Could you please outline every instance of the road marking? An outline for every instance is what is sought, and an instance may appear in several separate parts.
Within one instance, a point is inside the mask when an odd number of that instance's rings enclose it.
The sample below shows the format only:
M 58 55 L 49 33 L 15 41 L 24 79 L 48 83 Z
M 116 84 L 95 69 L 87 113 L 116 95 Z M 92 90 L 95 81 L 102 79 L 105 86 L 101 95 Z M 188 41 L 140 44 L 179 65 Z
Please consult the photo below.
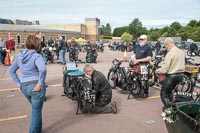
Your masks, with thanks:
M 12 120 L 16 120 L 20 119 L 27 118 L 27 115 L 21 115 L 23 116 L 18 116 L 14 117 L 4 118 L 0 119 L 0 122 Z
M 146 99 L 151 99 L 160 98 L 160 96 L 152 96 Z
M 8 89 L 0 89 L 0 92 L 9 91 L 18 91 L 18 88 L 12 88 Z M 63 85 L 61 84 L 54 84 L 50 85 L 47 86 L 51 87 L 61 87 Z
M 64 76 L 59 74 L 56 74 L 52 75 L 47 75 L 47 77 L 51 77 L 62 76 L 60 77 Z M 11 78 L 1 78 L 0 81 L 7 80 L 11 80 Z
M 62 86 L 62 84 L 51 84 L 53 85 L 49 85 L 47 86 L 55 87 Z
M 7 91 L 15 91 L 19 89 L 17 88 L 11 88 L 9 89 L 0 89 L 0 92 Z
M 3 80 L 11 80 L 11 78 L 1 78 L 0 81 Z

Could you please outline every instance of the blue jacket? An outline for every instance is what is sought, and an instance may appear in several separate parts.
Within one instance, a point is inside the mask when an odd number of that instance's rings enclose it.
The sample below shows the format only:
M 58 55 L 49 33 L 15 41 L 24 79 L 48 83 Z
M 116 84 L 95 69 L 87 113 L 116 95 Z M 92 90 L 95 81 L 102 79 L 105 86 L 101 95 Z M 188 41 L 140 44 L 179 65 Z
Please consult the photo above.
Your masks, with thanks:
M 38 81 L 38 84 L 36 85 L 43 86 L 45 81 L 47 71 L 46 66 L 43 59 L 41 55 L 39 54 L 34 50 L 25 50 L 23 51 L 22 51 L 12 64 L 9 69 L 9 73 L 13 80 L 15 84 L 19 87 L 20 87 L 22 83 L 24 83 L 34 81 Z M 19 78 L 16 72 L 19 68 L 21 72 L 22 73 L 21 80 Z

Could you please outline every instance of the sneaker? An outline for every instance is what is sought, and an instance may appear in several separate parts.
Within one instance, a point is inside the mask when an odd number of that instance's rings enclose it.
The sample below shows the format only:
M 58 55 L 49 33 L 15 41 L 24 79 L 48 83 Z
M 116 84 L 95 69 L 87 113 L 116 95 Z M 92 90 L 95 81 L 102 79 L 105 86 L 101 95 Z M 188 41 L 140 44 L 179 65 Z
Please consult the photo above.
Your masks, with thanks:
M 111 107 L 113 114 L 117 114 L 117 105 L 116 101 L 114 101 L 111 103 Z

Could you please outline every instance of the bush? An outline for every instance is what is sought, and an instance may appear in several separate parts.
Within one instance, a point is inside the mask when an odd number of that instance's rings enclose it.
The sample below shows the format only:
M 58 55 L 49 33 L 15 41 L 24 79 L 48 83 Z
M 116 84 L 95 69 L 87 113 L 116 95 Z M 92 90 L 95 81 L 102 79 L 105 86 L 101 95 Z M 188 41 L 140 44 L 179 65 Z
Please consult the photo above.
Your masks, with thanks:
M 103 36 L 103 39 L 112 39 L 112 36 Z

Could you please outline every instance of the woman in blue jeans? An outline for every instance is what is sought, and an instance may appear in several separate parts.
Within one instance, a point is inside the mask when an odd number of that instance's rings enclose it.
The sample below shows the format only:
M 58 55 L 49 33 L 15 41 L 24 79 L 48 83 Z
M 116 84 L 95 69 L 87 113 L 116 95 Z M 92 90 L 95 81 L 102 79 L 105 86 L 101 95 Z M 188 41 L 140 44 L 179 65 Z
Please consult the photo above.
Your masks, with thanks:
M 41 55 L 37 53 L 40 43 L 40 39 L 36 37 L 33 35 L 29 35 L 27 38 L 25 46 L 26 46 L 27 50 L 22 51 L 12 64 L 9 69 L 9 73 L 17 87 L 19 87 L 19 91 L 22 92 L 27 99 L 30 103 L 32 107 L 31 121 L 30 122 L 29 133 L 41 133 L 42 131 L 42 110 L 46 92 L 46 87 L 45 83 L 46 75 L 46 66 Z M 17 73 L 18 68 L 22 73 L 22 77 L 23 78 L 19 79 Z

